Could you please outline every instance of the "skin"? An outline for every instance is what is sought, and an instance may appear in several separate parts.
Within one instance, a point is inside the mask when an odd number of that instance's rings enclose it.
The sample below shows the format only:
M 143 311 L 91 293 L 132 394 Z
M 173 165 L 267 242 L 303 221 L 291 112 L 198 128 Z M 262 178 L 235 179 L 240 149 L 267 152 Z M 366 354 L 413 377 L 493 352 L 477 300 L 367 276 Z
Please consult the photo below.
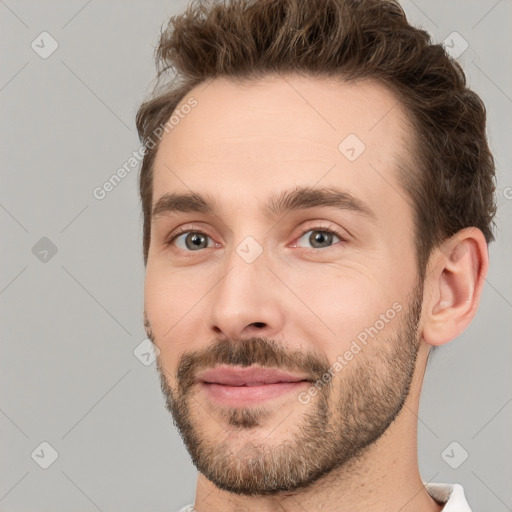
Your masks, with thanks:
M 186 213 L 164 215 L 153 221 L 145 284 L 145 311 L 148 332 L 159 350 L 159 370 L 170 390 L 178 391 L 176 374 L 182 355 L 188 351 L 204 352 L 215 340 L 242 340 L 257 336 L 275 341 L 288 352 L 313 353 L 332 363 L 349 348 L 352 340 L 397 301 L 406 309 L 411 303 L 417 279 L 412 205 L 397 180 L 397 166 L 412 148 L 406 116 L 392 92 L 376 82 L 338 83 L 324 79 L 288 75 L 240 85 L 221 78 L 195 88 L 182 102 L 193 96 L 199 105 L 162 139 L 154 166 L 153 204 L 165 193 L 195 191 L 215 197 L 220 214 Z M 418 468 L 416 430 L 421 387 L 430 346 L 447 344 L 467 327 L 476 313 L 488 264 L 487 246 L 480 230 L 466 227 L 432 252 L 423 284 L 417 342 L 418 349 L 410 389 L 402 409 L 386 431 L 361 454 L 308 487 L 271 495 L 251 496 L 223 491 L 199 472 L 195 500 L 197 512 L 301 510 L 317 511 L 438 511 L 442 508 L 426 493 Z M 207 442 L 227 442 L 234 452 L 242 451 L 249 441 L 272 449 L 294 439 L 307 411 L 315 407 L 315 400 L 304 406 L 293 394 L 267 402 L 262 422 L 253 429 L 236 429 L 200 391 L 194 391 L 192 420 Z M 349 191 L 372 208 L 376 219 L 371 221 L 356 213 L 318 206 L 269 220 L 262 210 L 270 194 L 298 186 L 332 186 Z M 402 333 L 399 321 L 389 321 L 365 350 L 348 364 L 352 373 L 364 361 L 373 362 L 377 373 L 396 370 L 376 358 L 377 348 Z M 185 234 L 173 246 L 165 243 L 178 226 L 209 235 L 210 247 L 195 251 L 185 248 Z M 332 228 L 343 234 L 345 242 L 335 238 L 331 246 L 315 250 L 307 236 L 319 226 Z M 352 163 L 338 149 L 339 143 L 352 132 L 367 146 L 364 152 Z M 250 265 L 240 257 L 235 248 L 249 235 L 261 245 L 263 253 Z M 344 370 L 334 376 L 329 406 L 333 419 L 336 405 L 343 397 Z

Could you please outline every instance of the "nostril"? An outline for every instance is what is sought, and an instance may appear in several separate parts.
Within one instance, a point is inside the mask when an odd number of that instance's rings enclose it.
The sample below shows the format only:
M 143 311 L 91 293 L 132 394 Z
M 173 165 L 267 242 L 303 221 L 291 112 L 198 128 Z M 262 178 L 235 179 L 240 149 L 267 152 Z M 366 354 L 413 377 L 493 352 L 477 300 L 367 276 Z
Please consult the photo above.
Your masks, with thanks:
M 255 325 L 257 327 L 264 327 L 265 325 L 265 323 L 261 322 L 256 322 L 252 324 Z

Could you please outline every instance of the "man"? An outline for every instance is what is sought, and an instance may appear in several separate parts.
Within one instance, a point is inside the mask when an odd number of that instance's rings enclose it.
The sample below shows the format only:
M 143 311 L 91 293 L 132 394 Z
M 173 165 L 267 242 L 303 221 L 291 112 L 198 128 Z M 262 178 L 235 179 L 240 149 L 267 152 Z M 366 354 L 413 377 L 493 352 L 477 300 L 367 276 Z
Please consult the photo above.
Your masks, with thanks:
M 439 45 L 431 45 L 427 33 L 409 25 L 400 6 L 392 0 L 237 0 L 230 2 L 191 5 L 185 14 L 174 18 L 162 34 L 157 53 L 161 84 L 136 115 L 138 130 L 147 150 L 139 178 L 144 219 L 145 329 L 158 349 L 158 367 L 167 406 L 199 472 L 194 506 L 184 508 L 201 512 L 302 510 L 309 511 L 470 511 L 460 484 L 422 483 L 417 462 L 416 435 L 420 390 L 430 351 L 462 334 L 476 313 L 487 269 L 494 213 L 494 163 L 485 137 L 485 109 L 478 96 L 466 88 L 463 71 Z M 168 68 L 176 72 L 173 81 L 163 82 Z

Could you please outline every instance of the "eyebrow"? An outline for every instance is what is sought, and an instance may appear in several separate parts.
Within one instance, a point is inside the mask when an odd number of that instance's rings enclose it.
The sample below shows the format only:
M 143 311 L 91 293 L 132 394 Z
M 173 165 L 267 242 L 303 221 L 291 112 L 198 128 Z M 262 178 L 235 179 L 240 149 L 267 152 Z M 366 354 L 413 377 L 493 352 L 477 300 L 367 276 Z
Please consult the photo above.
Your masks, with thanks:
M 376 214 L 361 200 L 346 191 L 331 187 L 298 187 L 294 189 L 285 191 L 271 196 L 263 210 L 266 216 L 270 218 L 275 218 L 283 214 L 293 211 L 302 210 L 315 207 L 332 207 L 342 210 L 348 210 L 372 220 L 376 220 Z M 165 214 L 171 214 L 179 212 L 201 213 L 219 216 L 219 209 L 215 198 L 209 195 L 202 195 L 196 192 L 187 193 L 167 193 L 160 197 L 155 204 L 152 211 L 153 220 Z

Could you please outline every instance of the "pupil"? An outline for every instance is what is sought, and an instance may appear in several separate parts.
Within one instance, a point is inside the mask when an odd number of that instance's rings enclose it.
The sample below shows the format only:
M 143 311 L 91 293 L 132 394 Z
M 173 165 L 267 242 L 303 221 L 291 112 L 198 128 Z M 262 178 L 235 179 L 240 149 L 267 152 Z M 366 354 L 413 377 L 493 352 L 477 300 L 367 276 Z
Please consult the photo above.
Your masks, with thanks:
M 201 235 L 196 233 L 190 235 L 190 239 L 193 245 L 196 247 L 200 246 L 203 241 L 204 237 Z
M 324 243 L 330 239 L 330 235 L 326 233 L 317 231 L 315 235 L 314 233 L 313 240 L 314 238 L 314 243 L 313 245 L 317 243 L 321 244 Z

